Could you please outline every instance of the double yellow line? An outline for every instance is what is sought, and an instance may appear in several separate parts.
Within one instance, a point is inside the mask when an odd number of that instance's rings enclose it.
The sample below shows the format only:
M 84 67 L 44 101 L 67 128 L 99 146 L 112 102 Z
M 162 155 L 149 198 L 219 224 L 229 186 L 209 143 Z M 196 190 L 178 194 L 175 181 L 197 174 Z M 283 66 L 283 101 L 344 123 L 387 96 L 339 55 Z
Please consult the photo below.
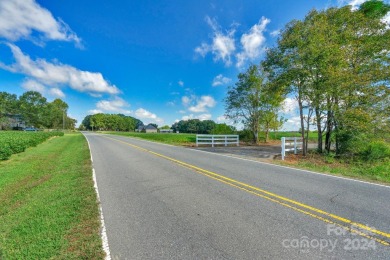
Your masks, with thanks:
M 276 194 L 227 177 L 201 168 L 187 163 L 141 147 L 136 145 L 113 138 L 104 136 L 107 138 L 120 142 L 137 149 L 154 155 L 165 159 L 187 168 L 191 169 L 198 173 L 223 183 L 247 192 L 299 212 L 322 221 L 329 224 L 333 224 L 348 231 L 377 242 L 386 246 L 390 246 L 390 234 L 370 227 L 350 220 L 308 205 Z

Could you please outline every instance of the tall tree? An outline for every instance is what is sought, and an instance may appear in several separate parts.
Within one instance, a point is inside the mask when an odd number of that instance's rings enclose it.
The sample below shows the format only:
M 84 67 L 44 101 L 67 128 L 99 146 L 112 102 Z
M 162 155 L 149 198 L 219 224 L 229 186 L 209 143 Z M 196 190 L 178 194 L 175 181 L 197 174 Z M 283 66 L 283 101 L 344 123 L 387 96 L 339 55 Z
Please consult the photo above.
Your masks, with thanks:
M 33 91 L 29 91 L 22 94 L 19 98 L 20 110 L 23 117 L 27 124 L 36 127 L 43 127 L 45 124 L 44 119 L 47 102 L 45 97 L 42 96 L 39 92 Z
M 274 107 L 280 106 L 281 99 L 278 94 L 280 92 L 274 92 L 274 95 L 270 95 L 268 81 L 264 71 L 263 71 L 262 67 L 255 65 L 251 65 L 245 73 L 240 73 L 238 76 L 238 80 L 234 86 L 230 86 L 228 90 L 227 96 L 225 99 L 225 106 L 226 116 L 234 121 L 235 123 L 240 122 L 244 124 L 252 133 L 254 142 L 258 144 L 259 138 L 259 134 L 261 121 L 267 112 L 272 111 Z

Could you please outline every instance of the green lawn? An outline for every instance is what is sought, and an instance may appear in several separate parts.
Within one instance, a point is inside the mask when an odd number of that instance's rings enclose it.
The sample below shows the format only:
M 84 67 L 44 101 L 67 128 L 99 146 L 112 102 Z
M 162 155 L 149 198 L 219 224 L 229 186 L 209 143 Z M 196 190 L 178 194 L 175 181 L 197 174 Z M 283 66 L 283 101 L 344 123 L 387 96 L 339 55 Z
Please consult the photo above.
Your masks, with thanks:
M 101 133 L 133 137 L 140 138 L 152 141 L 164 143 L 174 145 L 194 145 L 196 141 L 196 134 L 183 134 L 179 133 L 179 134 L 174 133 L 168 134 L 169 133 L 164 134 L 160 133 L 148 133 L 126 132 L 102 131 L 104 132 Z
M 7 161 L 0 161 L 0 259 L 101 259 L 105 256 L 101 245 L 99 211 L 93 184 L 89 149 L 85 138 L 80 134 L 70 134 L 62 137 L 55 137 L 33 148 L 28 148 L 25 152 L 14 155 Z

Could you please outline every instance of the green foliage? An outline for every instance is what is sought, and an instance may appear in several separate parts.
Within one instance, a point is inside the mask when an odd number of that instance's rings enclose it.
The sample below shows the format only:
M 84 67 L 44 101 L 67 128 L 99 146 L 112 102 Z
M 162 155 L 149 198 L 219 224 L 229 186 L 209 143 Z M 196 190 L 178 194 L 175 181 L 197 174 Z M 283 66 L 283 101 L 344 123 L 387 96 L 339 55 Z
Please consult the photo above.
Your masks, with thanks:
M 244 124 L 246 128 L 251 130 L 253 142 L 258 143 L 258 135 L 261 128 L 264 128 L 268 132 L 274 124 L 274 121 L 278 121 L 276 114 L 280 106 L 283 99 L 282 92 L 274 88 L 273 84 L 268 81 L 268 77 L 261 66 L 251 65 L 245 73 L 240 73 L 238 76 L 238 80 L 234 86 L 230 86 L 225 101 L 225 109 L 227 117 L 236 123 L 240 122 Z
M 369 0 L 371 1 L 367 1 L 360 5 L 359 11 L 363 13 L 366 16 L 372 19 L 376 19 L 381 18 L 387 14 L 390 10 L 390 6 L 386 4 L 382 1 L 378 0 Z
M 210 134 L 216 125 L 215 121 L 209 120 L 204 120 L 202 121 L 198 119 L 192 119 L 188 120 L 182 120 L 173 124 L 171 128 L 176 132 L 178 131 L 181 133 L 189 133 L 206 134 Z
M 364 160 L 371 161 L 369 162 L 382 160 L 387 161 L 390 163 L 390 144 L 384 141 L 372 141 L 368 146 L 363 153 L 363 156 Z
M 304 122 L 314 121 L 318 130 L 317 143 L 319 152 L 323 151 L 322 146 L 325 142 L 325 150 L 329 153 L 334 146 L 337 155 L 352 158 L 360 155 L 367 144 L 378 138 L 383 138 L 390 127 L 389 116 L 390 102 L 390 83 L 388 75 L 390 58 L 387 45 L 390 41 L 390 29 L 379 19 L 389 10 L 389 6 L 380 1 L 371 0 L 361 5 L 360 11 L 352 11 L 350 7 L 332 8 L 320 11 L 314 10 L 310 11 L 302 21 L 292 21 L 283 29 L 276 47 L 269 50 L 263 65 L 274 85 L 288 94 L 296 97 L 300 111 L 302 136 L 307 131 L 310 125 Z M 312 111 L 313 117 L 309 119 Z
M 236 132 L 236 131 L 235 127 L 225 124 L 227 123 L 224 123 L 220 124 L 216 124 L 213 129 L 212 129 L 210 133 L 213 134 L 235 134 Z
M 130 116 L 126 116 L 122 114 L 104 114 L 101 113 L 93 115 L 89 115 L 84 118 L 82 122 L 83 127 L 88 130 L 114 131 L 134 131 L 140 124 L 144 124 L 138 119 L 134 118 Z
M 6 160 L 13 154 L 24 152 L 26 148 L 35 146 L 43 142 L 49 138 L 55 136 L 62 136 L 65 134 L 62 132 L 32 132 L 10 131 L 0 131 L 0 160 Z

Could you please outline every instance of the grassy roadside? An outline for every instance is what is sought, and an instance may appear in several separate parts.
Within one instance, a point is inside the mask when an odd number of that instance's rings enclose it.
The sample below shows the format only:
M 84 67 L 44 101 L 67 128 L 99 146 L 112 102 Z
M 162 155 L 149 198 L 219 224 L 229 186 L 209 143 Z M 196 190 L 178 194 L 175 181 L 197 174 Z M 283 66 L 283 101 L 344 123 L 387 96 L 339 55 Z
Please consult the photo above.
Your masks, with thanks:
M 388 185 L 390 185 L 390 161 L 388 160 L 373 162 L 372 163 L 366 162 L 347 162 L 327 156 L 320 155 L 313 153 L 314 154 L 309 154 L 305 157 L 298 155 L 289 154 L 285 159 L 285 161 L 278 160 L 274 160 L 273 163 L 280 165 L 309 170 L 339 176 L 351 177 L 356 179 Z
M 148 133 L 126 132 L 104 131 L 100 133 L 132 137 L 139 138 L 147 140 L 174 145 L 182 145 L 186 146 L 190 145 L 194 145 L 196 141 L 196 134 L 180 134 L 182 133 L 176 134 L 170 134 L 152 133 Z
M 53 138 L 34 148 L 29 148 L 23 153 L 13 155 L 10 160 L 0 162 L 0 231 L 0 259 L 46 259 L 50 258 L 61 259 L 77 258 L 88 259 L 102 259 L 104 255 L 99 234 L 100 226 L 98 206 L 92 178 L 90 156 L 87 142 L 81 134 L 71 134 L 61 137 Z

